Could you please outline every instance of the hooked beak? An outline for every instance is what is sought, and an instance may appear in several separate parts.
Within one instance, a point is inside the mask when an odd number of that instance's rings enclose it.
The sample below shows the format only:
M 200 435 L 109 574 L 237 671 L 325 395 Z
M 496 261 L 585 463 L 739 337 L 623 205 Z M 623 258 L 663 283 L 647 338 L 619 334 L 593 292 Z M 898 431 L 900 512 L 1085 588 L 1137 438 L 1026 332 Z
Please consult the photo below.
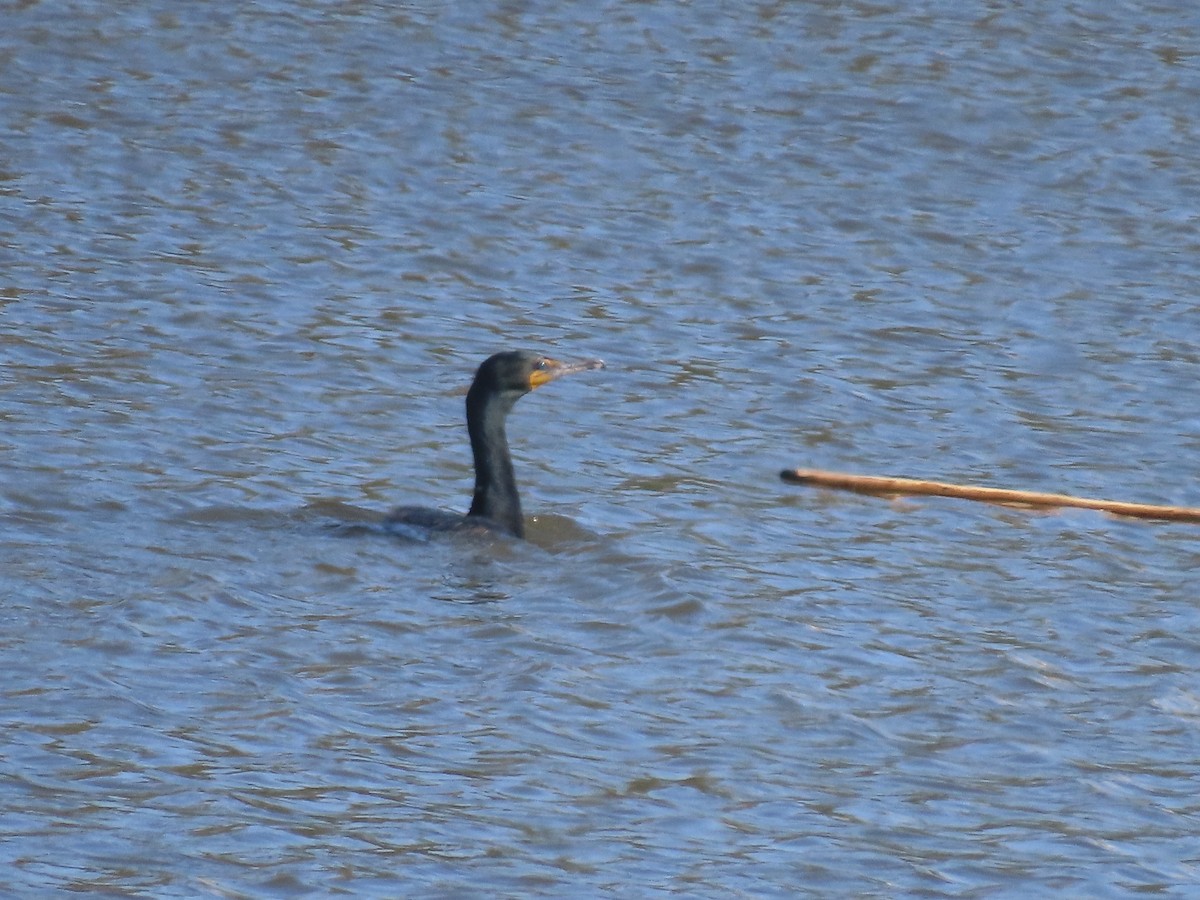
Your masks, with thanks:
M 605 368 L 605 364 L 602 360 L 594 359 L 567 363 L 544 357 L 539 367 L 530 374 L 530 389 L 536 388 L 562 376 L 579 372 Z

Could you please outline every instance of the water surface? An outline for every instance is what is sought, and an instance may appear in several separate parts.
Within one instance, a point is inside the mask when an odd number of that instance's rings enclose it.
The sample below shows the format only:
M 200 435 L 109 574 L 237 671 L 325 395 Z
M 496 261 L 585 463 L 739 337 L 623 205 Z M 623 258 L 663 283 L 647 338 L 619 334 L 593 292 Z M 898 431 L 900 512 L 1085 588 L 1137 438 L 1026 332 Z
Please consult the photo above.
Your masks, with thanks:
M 1047 514 L 934 500 L 889 501 L 782 486 L 776 472 L 793 464 L 1199 506 L 1196 315 L 1200 13 L 1150 2 L 977 10 L 958 4 L 601 3 L 588 5 L 108 4 L 77 2 L 14 6 L 0 35 L 0 394 L 2 630 L 0 888 L 16 896 L 844 896 L 1190 895 L 1197 889 L 1200 532 L 1077 511 Z M 402 502 L 465 509 L 472 480 L 461 407 L 473 368 L 492 351 L 518 346 L 609 363 L 521 400 L 510 425 L 531 540 L 405 542 L 353 527 Z

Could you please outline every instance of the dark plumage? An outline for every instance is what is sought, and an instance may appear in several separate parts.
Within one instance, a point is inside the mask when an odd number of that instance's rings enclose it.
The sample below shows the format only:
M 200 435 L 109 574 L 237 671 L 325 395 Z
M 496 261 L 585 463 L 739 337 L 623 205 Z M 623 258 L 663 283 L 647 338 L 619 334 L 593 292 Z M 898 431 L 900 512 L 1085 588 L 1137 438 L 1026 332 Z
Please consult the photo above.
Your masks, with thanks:
M 446 530 L 480 526 L 524 537 L 524 528 L 521 507 L 505 430 L 506 418 L 518 399 L 535 388 L 564 375 L 604 367 L 600 360 L 565 363 L 527 351 L 508 351 L 493 355 L 480 365 L 466 399 L 466 415 L 475 468 L 475 487 L 471 506 L 465 518 L 440 511 L 414 507 L 402 507 L 390 514 L 385 523 L 392 530 L 408 533 L 413 529 Z

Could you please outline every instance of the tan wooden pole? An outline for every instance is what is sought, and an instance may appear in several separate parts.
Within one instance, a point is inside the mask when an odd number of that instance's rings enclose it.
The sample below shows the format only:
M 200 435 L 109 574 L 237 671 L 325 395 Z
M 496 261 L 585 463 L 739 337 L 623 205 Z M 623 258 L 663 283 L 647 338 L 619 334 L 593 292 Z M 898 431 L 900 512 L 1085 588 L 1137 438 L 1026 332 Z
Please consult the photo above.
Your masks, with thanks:
M 1063 494 L 992 488 L 907 478 L 859 475 L 808 469 L 787 469 L 780 473 L 782 479 L 789 483 L 846 490 L 873 495 L 892 496 L 932 495 L 1001 504 L 1037 507 L 1071 507 L 1092 509 L 1128 517 L 1200 523 L 1200 508 L 1137 503 L 1080 497 Z

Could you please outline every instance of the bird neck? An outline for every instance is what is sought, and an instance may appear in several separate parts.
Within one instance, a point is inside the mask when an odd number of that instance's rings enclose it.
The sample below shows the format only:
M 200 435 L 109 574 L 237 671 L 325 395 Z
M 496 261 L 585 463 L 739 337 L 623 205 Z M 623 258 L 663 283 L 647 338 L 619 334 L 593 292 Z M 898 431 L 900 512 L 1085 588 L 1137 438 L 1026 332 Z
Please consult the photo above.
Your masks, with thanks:
M 475 470 L 475 489 L 468 516 L 484 517 L 517 537 L 524 537 L 523 517 L 505 430 L 506 417 L 512 406 L 512 402 L 494 394 L 479 396 L 473 390 L 467 396 L 467 419 Z

